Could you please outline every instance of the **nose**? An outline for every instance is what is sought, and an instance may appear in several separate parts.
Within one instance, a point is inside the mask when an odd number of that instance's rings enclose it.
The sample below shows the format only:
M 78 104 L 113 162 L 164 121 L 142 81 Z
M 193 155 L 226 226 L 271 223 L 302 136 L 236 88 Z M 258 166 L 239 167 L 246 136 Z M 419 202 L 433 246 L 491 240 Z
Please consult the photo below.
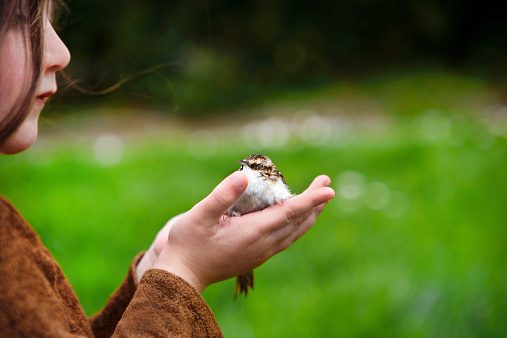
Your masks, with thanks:
M 62 69 L 66 67 L 70 61 L 70 53 L 66 46 L 57 34 L 52 25 L 48 21 L 45 32 L 43 61 L 44 71 L 48 72 L 55 72 Z

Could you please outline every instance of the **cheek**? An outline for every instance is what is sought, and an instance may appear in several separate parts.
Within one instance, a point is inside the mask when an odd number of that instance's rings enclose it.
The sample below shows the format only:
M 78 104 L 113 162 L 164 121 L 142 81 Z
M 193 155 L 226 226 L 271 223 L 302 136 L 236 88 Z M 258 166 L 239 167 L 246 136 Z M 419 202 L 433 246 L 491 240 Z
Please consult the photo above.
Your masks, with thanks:
M 0 48 L 0 120 L 4 119 L 14 108 L 21 98 L 23 87 L 27 78 L 28 71 L 27 55 L 23 35 L 19 30 L 11 29 L 6 34 Z M 0 146 L 0 153 L 11 154 L 17 153 L 27 148 L 34 143 L 37 136 L 37 124 L 39 112 L 33 110 L 14 134 L 2 144 Z
M 7 33 L 3 42 L 0 48 L 0 119 L 4 117 L 13 109 L 21 94 L 24 83 L 27 77 L 27 68 L 25 44 L 21 33 L 14 30 L 12 30 Z

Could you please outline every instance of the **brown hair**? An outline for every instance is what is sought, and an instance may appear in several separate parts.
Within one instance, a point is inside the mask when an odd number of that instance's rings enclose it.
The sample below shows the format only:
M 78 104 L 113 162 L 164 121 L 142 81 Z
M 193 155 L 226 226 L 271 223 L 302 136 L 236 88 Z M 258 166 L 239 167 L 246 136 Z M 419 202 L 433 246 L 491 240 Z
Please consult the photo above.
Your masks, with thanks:
M 24 120 L 34 102 L 37 87 L 41 74 L 43 51 L 43 37 L 44 13 L 48 11 L 50 0 L 2 0 L 0 3 L 0 47 L 3 42 L 4 38 L 13 22 L 20 15 L 26 15 L 28 20 L 24 25 L 25 42 L 29 53 L 27 53 L 27 64 L 31 74 L 25 81 L 22 92 L 15 105 L 11 110 L 0 122 L 0 145 L 14 133 Z

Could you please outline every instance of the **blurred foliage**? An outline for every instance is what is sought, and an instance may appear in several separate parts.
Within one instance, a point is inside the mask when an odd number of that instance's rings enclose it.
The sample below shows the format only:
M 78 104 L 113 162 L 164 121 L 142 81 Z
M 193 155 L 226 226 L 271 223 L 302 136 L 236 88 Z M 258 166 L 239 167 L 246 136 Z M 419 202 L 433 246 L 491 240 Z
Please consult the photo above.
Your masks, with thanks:
M 206 1 L 165 1 L 159 0 L 131 1 L 67 0 L 70 11 L 63 11 L 60 34 L 74 56 L 67 72 L 81 85 L 89 90 L 100 90 L 133 76 L 121 89 L 105 96 L 91 97 L 72 90 L 65 91 L 60 100 L 68 105 L 82 102 L 95 106 L 100 103 L 157 107 L 164 111 L 174 111 L 185 116 L 202 116 L 217 111 L 229 113 L 236 107 L 257 103 L 295 89 L 318 88 L 335 82 L 408 67 L 424 70 L 428 67 L 454 68 L 499 81 L 505 80 L 507 52 L 505 34 L 507 24 L 501 11 L 487 1 L 476 4 L 456 1 L 418 0 L 360 1 L 354 0 L 332 1 L 234 1 L 228 0 Z M 159 65 L 167 66 L 140 78 L 133 75 Z
M 209 193 L 218 182 L 238 167 L 236 161 L 252 153 L 264 153 L 274 160 L 294 192 L 300 194 L 317 174 L 328 173 L 338 194 L 306 236 L 256 270 L 256 289 L 246 298 L 233 302 L 234 280 L 211 285 L 204 293 L 226 337 L 358 337 L 370 336 L 419 337 L 503 337 L 507 329 L 507 212 L 505 206 L 507 186 L 507 108 L 497 103 L 487 83 L 448 74 L 420 74 L 398 77 L 340 84 L 314 92 L 296 92 L 255 109 L 256 120 L 222 120 L 212 126 L 183 124 L 177 119 L 156 118 L 150 121 L 137 110 L 84 110 L 59 121 L 56 125 L 42 124 L 42 137 L 33 148 L 17 156 L 0 158 L 0 192 L 12 200 L 41 236 L 66 273 L 89 315 L 99 310 L 122 279 L 133 256 L 148 247 L 157 231 L 169 217 L 187 210 Z

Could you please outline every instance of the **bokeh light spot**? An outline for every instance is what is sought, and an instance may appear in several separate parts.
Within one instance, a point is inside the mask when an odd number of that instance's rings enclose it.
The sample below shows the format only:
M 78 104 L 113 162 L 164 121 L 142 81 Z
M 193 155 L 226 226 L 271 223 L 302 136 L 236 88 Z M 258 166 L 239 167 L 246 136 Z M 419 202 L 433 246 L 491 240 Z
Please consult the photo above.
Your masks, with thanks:
M 495 136 L 503 137 L 507 137 L 507 107 L 503 105 L 499 104 L 495 104 L 486 108 L 482 113 L 483 116 L 482 121 L 490 133 Z
M 431 109 L 424 112 L 416 118 L 415 122 L 420 132 L 421 136 L 425 139 L 429 141 L 433 141 L 445 139 L 449 139 L 451 132 L 451 122 L 450 118 L 446 116 L 441 112 L 437 110 Z
M 124 143 L 122 138 L 118 135 L 110 133 L 106 133 L 97 137 L 95 141 L 93 151 L 94 157 L 99 164 L 106 166 L 112 166 L 120 162 L 123 156 L 124 150 Z
M 350 170 L 343 172 L 337 176 L 336 181 L 335 187 L 337 192 L 337 204 L 340 209 L 344 212 L 348 213 L 352 213 L 356 211 L 361 207 L 362 203 L 360 198 L 363 193 L 363 188 L 365 183 L 365 179 L 363 174 L 357 171 Z
M 310 111 L 310 115 L 304 119 L 300 126 L 299 134 L 301 139 L 306 142 L 315 145 L 322 145 L 326 143 L 330 140 L 333 133 L 333 121 L 326 117 L 318 115 Z
M 389 204 L 391 199 L 391 193 L 389 187 L 385 183 L 376 181 L 378 182 L 372 182 L 367 184 L 365 188 L 363 199 L 365 205 L 371 209 L 376 210 L 382 210 L 386 208 Z
M 252 149 L 262 148 L 267 149 L 284 147 L 290 141 L 290 130 L 287 123 L 283 120 L 279 118 L 274 117 L 266 120 L 259 121 L 259 119 L 248 124 L 241 129 L 241 135 L 245 143 Z

